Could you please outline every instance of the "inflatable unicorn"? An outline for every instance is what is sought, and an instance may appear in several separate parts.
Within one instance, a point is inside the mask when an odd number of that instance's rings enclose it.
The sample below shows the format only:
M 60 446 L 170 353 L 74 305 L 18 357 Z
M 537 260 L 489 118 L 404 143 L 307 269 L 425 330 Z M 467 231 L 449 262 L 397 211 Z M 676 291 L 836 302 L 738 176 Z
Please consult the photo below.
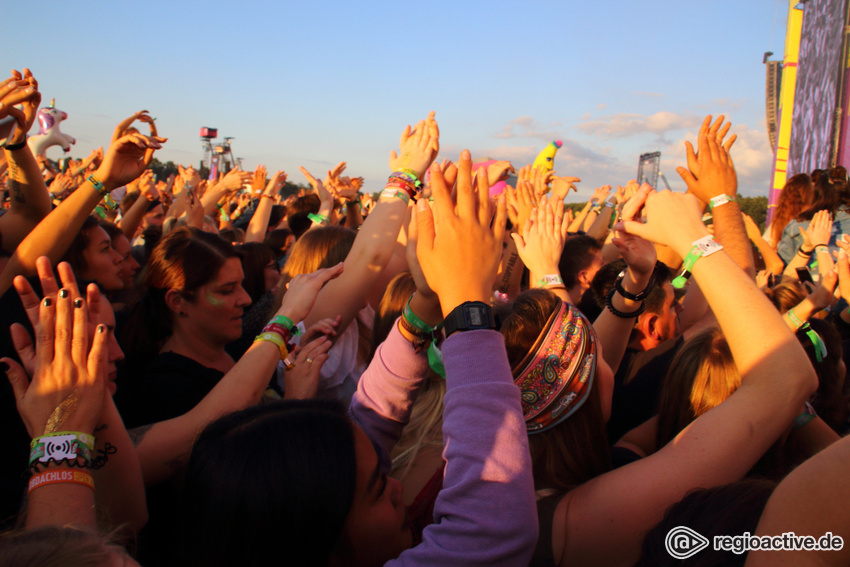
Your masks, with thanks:
M 47 148 L 56 145 L 61 146 L 64 152 L 69 152 L 71 144 L 75 144 L 76 140 L 72 137 L 62 133 L 59 127 L 59 123 L 67 118 L 67 114 L 55 108 L 55 99 L 52 99 L 50 105 L 39 110 L 37 117 L 39 122 L 40 130 L 38 134 L 29 137 L 28 141 L 28 145 L 33 154 L 44 156 Z

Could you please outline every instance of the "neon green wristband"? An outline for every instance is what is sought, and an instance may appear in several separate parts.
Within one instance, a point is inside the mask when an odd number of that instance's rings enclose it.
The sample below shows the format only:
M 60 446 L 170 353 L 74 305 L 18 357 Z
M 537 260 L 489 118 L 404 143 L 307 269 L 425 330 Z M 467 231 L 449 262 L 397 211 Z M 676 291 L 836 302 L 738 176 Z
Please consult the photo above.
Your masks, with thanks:
M 672 282 L 673 287 L 677 289 L 683 288 L 690 278 L 692 274 L 692 270 L 697 260 L 704 256 L 707 256 L 723 249 L 722 245 L 716 242 L 710 234 L 697 240 L 692 243 L 692 248 L 684 258 L 682 271 Z

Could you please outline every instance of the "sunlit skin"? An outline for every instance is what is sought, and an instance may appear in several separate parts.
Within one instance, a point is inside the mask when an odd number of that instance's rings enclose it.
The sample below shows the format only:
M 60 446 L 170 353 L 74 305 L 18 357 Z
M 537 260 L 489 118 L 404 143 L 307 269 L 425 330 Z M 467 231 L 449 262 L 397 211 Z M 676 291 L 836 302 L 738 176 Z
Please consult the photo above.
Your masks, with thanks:
M 382 565 L 412 546 L 413 538 L 406 516 L 406 509 L 402 497 L 402 487 L 399 481 L 388 477 L 381 469 L 374 447 L 366 435 L 358 426 L 354 425 L 355 452 L 357 467 L 354 498 L 345 523 L 340 544 L 332 556 L 331 565 L 350 565 L 359 566 Z
M 124 289 L 131 289 L 133 284 L 133 280 L 140 266 L 131 253 L 131 246 L 129 241 L 124 235 L 113 238 L 112 243 L 112 248 L 121 256 L 122 260 L 120 266 L 120 274 L 121 278 L 124 283 Z
M 116 291 L 124 288 L 124 282 L 120 276 L 122 259 L 120 254 L 112 248 L 111 239 L 103 228 L 97 226 L 88 231 L 89 242 L 82 254 L 87 267 L 79 273 L 81 278 L 97 282 L 105 291 Z

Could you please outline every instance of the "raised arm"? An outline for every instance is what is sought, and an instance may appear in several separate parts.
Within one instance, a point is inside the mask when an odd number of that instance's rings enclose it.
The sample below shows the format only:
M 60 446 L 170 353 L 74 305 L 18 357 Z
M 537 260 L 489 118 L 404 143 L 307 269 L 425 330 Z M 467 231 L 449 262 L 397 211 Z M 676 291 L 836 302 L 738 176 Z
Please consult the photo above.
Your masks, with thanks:
M 537 525 L 527 440 L 519 402 L 519 391 L 513 383 L 502 337 L 493 330 L 471 330 L 452 333 L 443 343 L 447 388 L 443 421 L 446 467 L 443 486 L 435 505 L 435 523 L 424 530 L 422 543 L 386 565 L 527 565 L 537 536 Z M 492 225 L 486 178 L 482 175 L 472 182 L 470 153 L 464 149 L 459 164 L 456 211 L 438 166 L 431 168 L 433 208 L 423 199 L 417 203 L 415 216 L 417 256 L 426 280 L 437 295 L 444 317 L 468 301 L 488 302 L 499 261 L 505 221 L 504 198 L 500 196 Z M 379 414 L 382 408 L 392 409 L 392 400 L 372 395 L 371 404 Z M 371 386 L 365 374 L 360 383 L 360 390 Z M 357 391 L 353 407 L 355 412 L 361 390 Z
M 776 488 L 768 501 L 758 525 L 755 536 L 777 536 L 781 539 L 783 534 L 792 532 L 797 536 L 813 536 L 817 540 L 828 532 L 832 535 L 829 550 L 773 551 L 752 551 L 748 553 L 746 565 L 750 567 L 768 566 L 772 567 L 843 566 L 850 562 L 850 486 L 846 481 L 850 472 L 850 438 L 845 437 L 806 461 L 789 474 Z M 839 538 L 842 546 L 837 546 Z
M 732 135 L 727 141 L 723 141 L 732 123 L 723 124 L 724 116 L 720 115 L 712 125 L 710 114 L 705 119 L 700 129 L 698 139 L 698 153 L 694 152 L 693 145 L 686 141 L 686 153 L 688 168 L 680 167 L 676 170 L 688 186 L 688 193 L 692 194 L 711 211 L 714 221 L 715 239 L 722 244 L 727 253 L 747 273 L 755 279 L 755 272 L 751 247 L 736 199 L 737 193 L 737 176 L 729 152 L 737 136 Z
M 340 332 L 344 331 L 364 305 L 370 291 L 391 258 L 407 206 L 407 195 L 401 198 L 402 190 L 384 190 L 376 206 L 360 228 L 345 262 L 345 270 L 341 277 L 331 282 L 321 291 L 314 310 L 308 316 L 305 323 L 308 327 L 318 320 L 342 315 Z M 432 111 L 426 120 L 421 120 L 412 130 L 409 125 L 402 134 L 400 144 L 400 155 L 392 152 L 390 165 L 393 170 L 410 169 L 418 180 L 424 179 L 424 174 L 435 158 L 439 147 L 439 130 Z
M 683 257 L 691 255 L 697 241 L 716 252 L 701 256 L 692 267 L 693 276 L 700 285 L 726 337 L 742 379 L 741 387 L 724 402 L 695 420 L 670 443 L 651 456 L 593 479 L 571 493 L 567 523 L 567 558 L 591 553 L 597 562 L 612 565 L 633 563 L 637 558 L 645 529 L 660 519 L 667 507 L 693 488 L 715 486 L 740 479 L 791 424 L 805 401 L 817 388 L 817 379 L 800 344 L 752 280 L 724 250 L 717 250 L 704 240 L 710 234 L 702 223 L 699 203 L 691 196 L 664 191 L 650 196 L 647 201 L 647 223 L 625 222 L 617 227 L 651 240 L 667 244 Z
M 259 166 L 255 172 L 253 184 L 255 192 L 258 190 L 261 191 L 258 204 L 246 230 L 245 242 L 263 242 L 267 232 L 269 220 L 274 203 L 274 196 L 279 193 L 281 187 L 285 184 L 287 177 L 286 173 L 282 171 L 277 171 L 266 185 L 265 180 L 266 170 L 264 166 Z
M 764 238 L 758 226 L 750 216 L 742 213 L 743 218 L 747 235 L 751 242 L 756 246 L 763 258 L 767 271 L 772 274 L 777 275 L 781 274 L 785 264 L 776 252 L 775 248 L 768 243 Z
M 16 275 L 31 275 L 35 273 L 35 262 L 38 257 L 47 256 L 51 262 L 56 262 L 62 256 L 87 217 L 104 195 L 138 177 L 152 160 L 154 151 L 160 148 L 165 139 L 144 137 L 140 134 L 129 134 L 110 146 L 102 164 L 92 176 L 36 226 L 20 244 L 0 274 L 0 294 L 8 290 Z M 102 185 L 98 188 L 93 184 L 92 179 Z
M 14 70 L 12 77 L 0 84 L 0 117 L 8 115 L 17 119 L 17 125 L 14 134 L 6 143 L 4 151 L 8 169 L 8 183 L 11 194 L 10 209 L 0 219 L 0 230 L 3 249 L 11 253 L 32 229 L 39 222 L 50 212 L 51 206 L 50 196 L 36 160 L 27 144 L 27 133 L 31 128 L 36 117 L 41 98 L 37 82 L 29 70 L 25 68 L 23 75 Z M 22 109 L 15 108 L 14 104 L 20 104 Z

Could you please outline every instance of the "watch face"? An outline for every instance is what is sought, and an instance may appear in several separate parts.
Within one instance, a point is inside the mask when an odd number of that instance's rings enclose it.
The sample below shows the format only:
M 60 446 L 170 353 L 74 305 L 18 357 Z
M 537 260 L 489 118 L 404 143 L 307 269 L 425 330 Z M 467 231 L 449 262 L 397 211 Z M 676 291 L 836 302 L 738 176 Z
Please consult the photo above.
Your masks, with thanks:
M 487 321 L 486 316 L 483 311 L 485 311 L 479 306 L 469 306 L 467 309 L 467 316 L 468 324 L 472 327 L 481 327 L 485 325 L 485 321 Z

